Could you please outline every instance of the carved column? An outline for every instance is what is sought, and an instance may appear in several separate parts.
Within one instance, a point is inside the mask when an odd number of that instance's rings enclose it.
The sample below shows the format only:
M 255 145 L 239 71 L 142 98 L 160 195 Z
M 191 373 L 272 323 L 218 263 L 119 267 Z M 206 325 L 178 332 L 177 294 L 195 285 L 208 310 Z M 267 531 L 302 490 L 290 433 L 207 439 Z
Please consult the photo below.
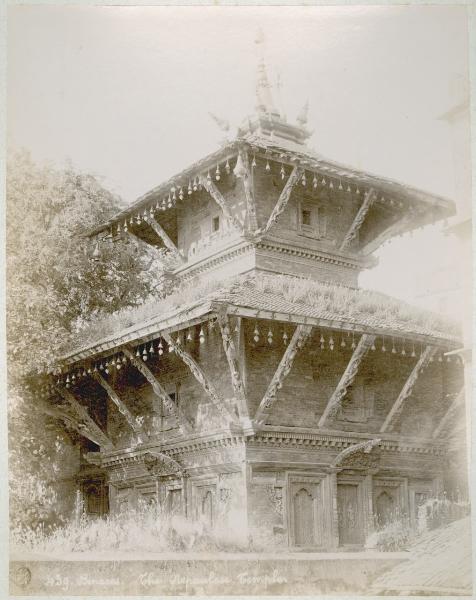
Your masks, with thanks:
M 232 384 L 235 396 L 239 409 L 240 416 L 244 422 L 244 426 L 252 431 L 249 415 L 245 392 L 244 383 L 242 378 L 240 366 L 232 334 L 228 316 L 222 311 L 217 311 L 217 319 L 219 324 L 224 350 L 229 366 Z
M 330 549 L 337 549 L 339 545 L 339 527 L 338 518 L 337 495 L 337 473 L 342 470 L 339 468 L 334 468 L 330 467 L 328 470 L 327 480 L 328 484 L 328 492 L 329 512 L 331 516 L 330 523 L 329 539 L 330 545 Z
M 247 233 L 253 234 L 257 231 L 258 227 L 255 199 L 254 200 L 253 181 L 253 176 L 250 167 L 248 154 L 244 149 L 240 148 L 239 152 L 244 169 L 243 178 L 242 176 L 246 203 L 246 208 L 247 220 L 245 229 Z

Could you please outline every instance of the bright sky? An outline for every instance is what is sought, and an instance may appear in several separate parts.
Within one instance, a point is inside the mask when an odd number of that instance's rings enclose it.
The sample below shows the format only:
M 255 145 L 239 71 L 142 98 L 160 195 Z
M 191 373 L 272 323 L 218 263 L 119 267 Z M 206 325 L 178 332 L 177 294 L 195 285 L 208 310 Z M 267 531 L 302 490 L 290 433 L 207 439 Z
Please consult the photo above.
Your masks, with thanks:
M 282 101 L 290 121 L 309 98 L 313 148 L 327 157 L 454 198 L 453 142 L 449 125 L 438 118 L 462 99 L 457 94 L 467 77 L 467 28 L 465 7 L 136 7 L 10 6 L 8 29 L 8 140 L 11 147 L 27 147 L 35 159 L 61 163 L 69 157 L 77 168 L 100 175 L 105 185 L 130 201 L 217 147 L 221 135 L 207 113 L 211 111 L 236 124 L 253 111 L 256 62 L 254 39 L 259 26 L 266 33 L 269 70 L 282 73 Z M 362 284 L 405 298 L 411 298 L 423 274 L 437 270 L 451 256 L 452 243 L 434 230 L 386 246 L 380 253 L 380 266 L 363 276 Z

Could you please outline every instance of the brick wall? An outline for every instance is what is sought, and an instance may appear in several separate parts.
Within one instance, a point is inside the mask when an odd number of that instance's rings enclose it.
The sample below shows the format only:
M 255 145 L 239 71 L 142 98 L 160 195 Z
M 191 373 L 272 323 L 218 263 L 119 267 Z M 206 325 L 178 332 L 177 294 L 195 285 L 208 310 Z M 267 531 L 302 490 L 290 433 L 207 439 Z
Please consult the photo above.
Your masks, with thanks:
M 352 338 L 345 335 L 346 347 L 341 348 L 342 335 L 334 333 L 334 351 L 328 350 L 329 331 L 323 331 L 327 349 L 322 351 L 319 344 L 320 332 L 314 331 L 305 348 L 297 354 L 291 370 L 277 394 L 277 398 L 266 422 L 272 425 L 304 427 L 315 427 L 349 362 L 352 352 L 350 345 Z M 375 352 L 370 350 L 361 362 L 358 373 L 342 404 L 342 409 L 335 418 L 328 421 L 325 427 L 347 431 L 377 433 L 418 359 L 420 348 L 416 348 L 417 357 L 411 357 L 411 346 L 407 346 L 406 356 L 391 353 L 391 343 L 387 340 L 387 352 L 381 352 L 381 340 L 377 340 Z M 447 394 L 461 386 L 462 378 L 461 368 L 454 363 L 441 363 L 435 360 L 421 374 L 410 397 L 405 403 L 401 418 L 396 423 L 396 431 L 413 436 L 430 436 L 451 400 Z M 262 399 L 285 350 L 282 337 L 285 328 L 290 339 L 294 328 L 289 325 L 281 326 L 263 322 L 257 323 L 261 338 L 257 344 L 253 340 L 254 323 L 248 320 L 244 322 L 247 359 L 247 394 L 250 411 L 253 415 Z M 273 344 L 269 345 L 267 338 L 269 328 L 273 333 Z

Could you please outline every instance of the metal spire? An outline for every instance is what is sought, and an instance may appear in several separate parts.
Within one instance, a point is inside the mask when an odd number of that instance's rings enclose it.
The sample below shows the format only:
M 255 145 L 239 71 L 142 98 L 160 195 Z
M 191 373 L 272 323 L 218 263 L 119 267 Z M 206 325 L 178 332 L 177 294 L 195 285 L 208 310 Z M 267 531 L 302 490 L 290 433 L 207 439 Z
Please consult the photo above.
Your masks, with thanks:
M 271 85 L 268 78 L 265 57 L 265 39 L 263 31 L 259 28 L 255 42 L 257 47 L 258 59 L 256 90 L 256 106 L 258 113 L 273 114 L 279 114 L 274 104 L 272 93 Z

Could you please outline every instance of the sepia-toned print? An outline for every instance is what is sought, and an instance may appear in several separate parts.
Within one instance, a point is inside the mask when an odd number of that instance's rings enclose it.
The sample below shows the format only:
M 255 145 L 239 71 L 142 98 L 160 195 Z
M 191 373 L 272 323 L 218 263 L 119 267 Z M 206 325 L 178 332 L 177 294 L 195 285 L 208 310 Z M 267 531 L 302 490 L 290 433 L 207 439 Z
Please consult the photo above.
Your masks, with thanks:
M 472 595 L 469 484 L 471 371 L 470 258 L 471 233 L 466 18 L 465 7 L 247 7 L 122 7 L 16 6 L 9 12 L 9 143 L 7 177 L 7 298 L 10 519 L 10 595 L 47 597 L 221 595 L 468 596 Z

